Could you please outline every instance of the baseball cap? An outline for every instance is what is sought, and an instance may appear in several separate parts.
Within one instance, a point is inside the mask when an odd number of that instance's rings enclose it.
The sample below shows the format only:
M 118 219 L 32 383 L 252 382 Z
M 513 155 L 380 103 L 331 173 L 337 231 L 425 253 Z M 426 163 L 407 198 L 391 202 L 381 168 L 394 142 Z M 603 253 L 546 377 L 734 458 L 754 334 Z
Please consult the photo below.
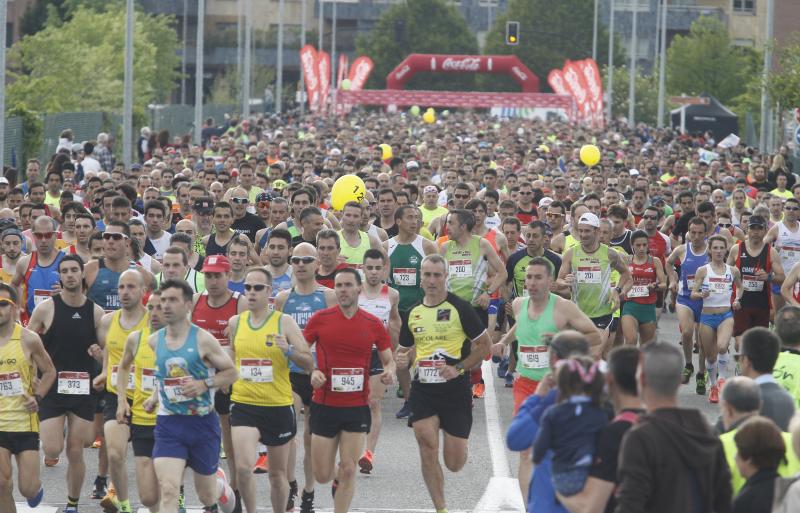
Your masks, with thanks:
M 540 207 L 544 207 L 548 206 L 554 201 L 552 198 L 548 197 L 544 197 L 539 201 L 538 206 Z
M 281 179 L 280 179 L 273 181 L 272 188 L 275 190 L 281 190 L 285 188 L 288 185 L 287 182 Z
M 586 224 L 599 229 L 600 222 L 599 218 L 593 213 L 587 212 L 582 215 L 579 220 L 577 224 Z
M 5 177 L 0 177 L 0 184 L 4 184 L 8 185 L 10 184 L 7 178 Z
M 754 215 L 749 218 L 748 227 L 751 227 L 758 226 L 766 228 L 767 224 L 765 219 L 762 216 Z
M 727 176 L 723 178 L 722 182 L 725 184 L 735 184 L 736 182 L 736 178 L 732 176 Z
M 18 236 L 21 240 L 24 240 L 24 237 L 21 231 L 12 225 L 13 226 L 2 231 L 2 234 L 0 234 L 0 240 L 4 239 L 6 236 L 10 235 L 14 235 Z
M 139 163 L 135 163 L 130 166 L 131 171 L 140 170 L 142 169 L 142 167 Z
M 272 195 L 267 192 L 260 192 L 256 197 L 256 202 L 270 202 L 273 200 Z
M 429 185 L 424 188 L 423 193 L 424 194 L 433 192 L 438 194 L 439 192 L 438 188 L 434 185 Z
M 419 165 L 417 161 L 411 160 L 406 163 L 406 169 L 419 169 L 420 166 Z
M 640 175 L 640 173 L 638 169 L 631 169 L 630 168 L 629 173 L 632 176 L 636 176 Z
M 205 258 L 201 272 L 212 272 L 216 273 L 229 272 L 231 269 L 230 263 L 226 256 L 222 255 L 212 255 Z
M 214 204 L 213 201 L 207 198 L 203 199 L 204 198 L 199 198 L 194 201 L 193 206 L 193 210 L 199 212 L 212 212 Z

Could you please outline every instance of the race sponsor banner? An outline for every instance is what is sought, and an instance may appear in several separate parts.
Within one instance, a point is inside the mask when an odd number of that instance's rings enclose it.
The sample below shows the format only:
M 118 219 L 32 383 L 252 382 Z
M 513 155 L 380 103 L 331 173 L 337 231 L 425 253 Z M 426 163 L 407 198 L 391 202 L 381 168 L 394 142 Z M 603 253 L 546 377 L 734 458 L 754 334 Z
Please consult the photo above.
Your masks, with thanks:
M 317 53 L 317 71 L 319 79 L 319 105 L 318 112 L 325 112 L 327 109 L 328 96 L 330 89 L 330 85 L 331 69 L 330 71 L 331 61 L 330 56 L 325 50 Z
M 368 79 L 371 72 L 374 67 L 373 61 L 368 56 L 360 56 L 353 61 L 353 62 L 349 72 L 349 79 L 351 83 L 350 90 L 356 91 L 357 90 L 361 90 Z
M 563 71 L 559 69 L 553 69 L 548 73 L 547 81 L 550 86 L 555 94 L 564 95 L 571 95 L 571 93 L 565 84 L 564 80 Z
M 320 83 L 319 79 L 317 60 L 318 58 L 316 49 L 310 45 L 306 45 L 300 49 L 300 59 L 302 71 L 308 99 L 309 109 L 312 111 L 317 111 L 319 104 Z
M 604 116 L 603 94 L 602 79 L 596 61 L 590 58 L 578 62 L 577 64 L 588 89 L 590 96 L 592 119 L 594 125 L 599 126 L 603 124 Z
M 337 78 L 336 87 L 339 88 L 341 87 L 341 83 L 348 74 L 349 58 L 346 54 L 342 53 L 339 56 L 337 74 Z
M 579 118 L 584 122 L 589 120 L 588 112 L 589 104 L 589 94 L 584 81 L 583 81 L 578 68 L 573 62 L 568 60 L 565 64 L 563 70 L 565 84 L 571 93 L 577 105 Z

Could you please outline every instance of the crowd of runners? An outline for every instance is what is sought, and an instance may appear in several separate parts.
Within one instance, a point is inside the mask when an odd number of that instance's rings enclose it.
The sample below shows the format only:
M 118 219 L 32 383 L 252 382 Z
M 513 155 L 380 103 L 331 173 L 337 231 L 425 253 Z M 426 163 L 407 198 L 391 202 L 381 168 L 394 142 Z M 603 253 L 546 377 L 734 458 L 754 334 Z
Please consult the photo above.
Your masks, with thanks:
M 269 503 L 274 511 L 313 512 L 318 485 L 330 483 L 336 513 L 349 511 L 360 473 L 373 473 L 382 423 L 382 398 L 395 393 L 405 401 L 395 416 L 414 430 L 422 475 L 436 513 L 447 512 L 443 466 L 457 473 L 467 460 L 474 405 L 485 393 L 483 362 L 490 358 L 513 398 L 515 416 L 506 443 L 521 454 L 517 474 L 528 511 L 771 511 L 773 482 L 800 471 L 800 422 L 790 423 L 800 392 L 800 189 L 786 150 L 764 155 L 742 144 L 722 149 L 710 134 L 683 135 L 647 127 L 591 129 L 553 121 L 497 120 L 474 113 L 455 113 L 430 125 L 413 116 L 354 113 L 337 119 L 258 118 L 203 126 L 203 144 L 142 128 L 138 164 L 115 164 L 106 134 L 79 144 L 67 129 L 50 161 L 28 160 L 24 169 L 5 169 L 0 188 L 0 513 L 16 512 L 12 486 L 35 508 L 44 498 L 40 465 L 67 464 L 65 513 L 95 501 L 108 513 L 131 513 L 134 486 L 141 506 L 154 513 L 185 511 L 184 484 L 192 481 L 204 511 L 253 512 Z M 720 423 L 712 428 L 700 413 L 677 404 L 678 387 L 689 386 L 720 408 Z M 362 198 L 331 209 L 331 186 L 343 175 L 359 175 L 366 188 Z M 659 336 L 659 319 L 674 312 L 680 324 L 680 339 Z M 800 484 L 782 487 L 787 512 L 800 509 Z M 588 168 L 578 156 L 585 143 L 601 149 L 601 162 Z M 85 458 L 98 448 L 98 476 L 87 476 Z M 136 475 L 127 476 L 130 443 Z

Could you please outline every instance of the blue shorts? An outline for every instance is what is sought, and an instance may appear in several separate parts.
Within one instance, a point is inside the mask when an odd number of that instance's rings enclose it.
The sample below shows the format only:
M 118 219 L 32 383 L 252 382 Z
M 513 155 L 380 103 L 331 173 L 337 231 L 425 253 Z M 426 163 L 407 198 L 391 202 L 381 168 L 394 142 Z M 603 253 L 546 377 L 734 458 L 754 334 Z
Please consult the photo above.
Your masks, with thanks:
M 502 308 L 504 302 L 502 298 L 497 298 L 495 299 L 491 299 L 489 303 L 487 311 L 489 315 L 497 315 Z
M 774 282 L 771 286 L 772 292 L 775 295 L 781 295 L 781 285 L 779 284 L 774 284 Z
M 221 437 L 219 416 L 213 412 L 206 415 L 158 415 L 154 433 L 155 443 L 152 454 L 153 459 L 164 457 L 183 459 L 189 468 L 201 475 L 214 475 L 218 469 Z
M 700 322 L 701 313 L 702 307 L 702 300 L 693 300 L 686 296 L 678 295 L 677 298 L 677 304 L 682 305 L 692 310 L 695 323 Z
M 720 325 L 727 319 L 733 318 L 733 312 L 730 310 L 724 313 L 716 313 L 712 314 L 706 313 L 702 313 L 700 319 L 700 323 L 710 327 L 712 330 L 717 330 Z

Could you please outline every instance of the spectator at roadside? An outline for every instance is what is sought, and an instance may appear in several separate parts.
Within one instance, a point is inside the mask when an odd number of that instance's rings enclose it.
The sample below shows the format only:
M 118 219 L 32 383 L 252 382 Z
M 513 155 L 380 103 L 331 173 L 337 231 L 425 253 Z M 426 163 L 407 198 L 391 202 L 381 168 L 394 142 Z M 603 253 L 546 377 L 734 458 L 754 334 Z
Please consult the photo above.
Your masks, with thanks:
M 773 371 L 773 376 L 778 384 L 784 387 L 795 400 L 795 408 L 800 407 L 800 307 L 793 305 L 786 305 L 775 314 L 775 333 L 781 340 L 781 350 L 775 363 Z
M 780 340 L 772 331 L 761 327 L 755 327 L 746 331 L 742 337 L 739 361 L 743 375 L 754 379 L 761 389 L 762 403 L 761 414 L 773 420 L 781 430 L 787 431 L 789 423 L 795 411 L 794 400 L 788 392 L 778 384 L 773 376 L 773 370 L 780 351 Z
M 744 422 L 734 436 L 737 451 L 736 458 L 736 465 L 741 473 L 747 480 L 744 486 L 733 502 L 733 513 L 770 513 L 772 509 L 775 481 L 778 477 L 777 467 L 785 460 L 786 445 L 780 431 L 773 421 L 765 417 L 755 416 Z

